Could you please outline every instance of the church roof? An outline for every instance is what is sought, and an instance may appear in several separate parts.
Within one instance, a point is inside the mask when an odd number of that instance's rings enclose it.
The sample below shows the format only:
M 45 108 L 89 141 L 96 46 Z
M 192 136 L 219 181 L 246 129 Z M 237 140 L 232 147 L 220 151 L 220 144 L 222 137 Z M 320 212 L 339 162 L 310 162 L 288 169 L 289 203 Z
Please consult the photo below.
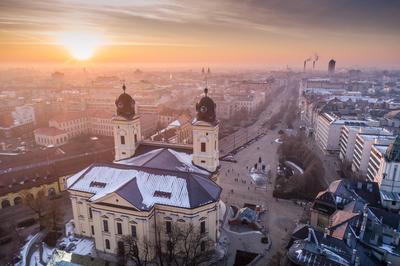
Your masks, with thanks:
M 200 168 L 192 163 L 192 155 L 186 153 L 178 152 L 168 148 L 158 148 L 160 149 L 153 150 L 145 154 L 127 159 L 116 162 L 120 164 L 139 166 L 142 166 L 155 169 L 162 169 L 174 171 L 186 171 L 204 175 L 209 175 L 208 171 Z
M 183 208 L 194 208 L 205 205 L 218 200 L 222 189 L 210 179 L 211 174 L 207 171 L 194 166 L 191 161 L 191 155 L 165 148 L 154 150 L 142 155 L 114 163 L 104 164 L 95 164 L 70 177 L 67 184 L 69 189 L 93 194 L 89 201 L 96 201 L 112 193 L 116 193 L 140 210 L 149 210 L 156 204 L 166 205 Z

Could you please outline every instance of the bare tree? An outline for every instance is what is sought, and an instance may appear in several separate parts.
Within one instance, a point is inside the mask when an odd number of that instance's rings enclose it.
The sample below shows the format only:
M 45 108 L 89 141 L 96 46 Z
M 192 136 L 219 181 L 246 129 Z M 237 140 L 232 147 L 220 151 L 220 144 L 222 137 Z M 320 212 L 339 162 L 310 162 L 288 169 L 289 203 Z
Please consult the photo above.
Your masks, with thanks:
M 23 203 L 37 214 L 38 216 L 41 231 L 44 227 L 43 223 L 44 213 L 45 211 L 48 207 L 48 198 L 46 197 L 46 193 L 44 189 L 42 187 L 37 193 L 36 197 L 34 197 L 31 193 L 27 192 L 23 192 L 22 195 L 23 199 Z
M 212 242 L 209 238 L 207 233 L 201 233 L 200 228 L 194 227 L 192 223 L 185 223 L 179 224 L 175 223 L 171 225 L 171 230 L 164 239 L 162 236 L 162 231 L 158 230 L 158 240 L 157 245 L 159 261 L 165 262 L 166 265 L 188 265 L 193 266 L 198 265 L 203 262 L 208 261 L 211 257 L 211 251 L 213 246 Z
M 47 207 L 48 205 L 47 211 L 46 209 L 47 213 L 45 216 L 45 225 L 51 230 L 59 233 L 59 229 L 58 225 L 62 223 L 63 214 L 63 210 L 57 205 L 56 201 L 52 200 L 54 201 L 47 201 Z
M 146 266 L 148 262 L 151 245 L 147 238 L 145 237 L 144 236 L 143 243 L 138 244 L 138 239 L 132 236 L 124 236 L 123 239 L 124 246 L 126 249 L 126 254 L 119 254 L 120 256 L 124 256 L 125 258 L 125 263 L 128 259 L 129 260 L 133 261 L 136 265 L 142 266 Z
M 200 228 L 195 228 L 191 222 L 189 225 L 184 228 L 180 230 L 180 237 L 179 237 L 183 247 L 182 257 L 183 259 L 183 265 L 197 265 L 211 258 L 208 256 L 212 246 L 212 241 L 209 239 L 207 234 L 203 234 L 200 232 Z

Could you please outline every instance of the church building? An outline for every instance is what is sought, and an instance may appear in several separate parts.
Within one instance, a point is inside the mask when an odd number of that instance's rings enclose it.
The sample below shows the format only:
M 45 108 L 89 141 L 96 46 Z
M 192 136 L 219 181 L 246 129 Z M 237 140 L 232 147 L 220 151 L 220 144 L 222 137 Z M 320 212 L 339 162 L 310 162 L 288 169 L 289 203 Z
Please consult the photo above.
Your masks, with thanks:
M 137 245 L 139 256 L 147 256 L 150 261 L 159 253 L 158 247 L 164 252 L 168 252 L 172 244 L 171 239 L 174 229 L 191 227 L 199 234 L 198 243 L 199 253 L 210 247 L 214 247 L 219 235 L 219 202 L 222 189 L 218 184 L 219 157 L 218 144 L 219 123 L 216 118 L 216 106 L 212 99 L 207 96 L 207 88 L 204 96 L 196 106 L 197 116 L 193 121 L 193 145 L 170 144 L 147 141 L 142 139 L 140 120 L 136 110 L 134 99 L 127 92 L 124 84 L 123 92 L 116 100 L 116 114 L 113 118 L 115 149 L 115 161 L 111 163 L 95 163 L 72 176 L 66 181 L 72 204 L 75 229 L 75 234 L 93 238 L 97 251 L 112 254 L 120 254 L 126 248 L 126 238 L 133 239 Z

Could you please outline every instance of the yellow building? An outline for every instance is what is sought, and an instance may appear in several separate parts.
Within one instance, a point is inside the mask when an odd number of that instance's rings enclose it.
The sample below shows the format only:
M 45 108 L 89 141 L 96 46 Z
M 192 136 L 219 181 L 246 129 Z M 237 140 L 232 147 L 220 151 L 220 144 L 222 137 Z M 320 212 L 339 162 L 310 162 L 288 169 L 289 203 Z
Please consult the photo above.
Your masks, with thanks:
M 215 119 L 215 104 L 206 95 L 198 105 L 198 114 L 196 122 L 196 137 L 193 146 L 146 142 L 131 135 L 140 132 L 140 121 L 135 112 L 135 102 L 125 91 L 124 86 L 124 92 L 116 101 L 117 115 L 113 120 L 115 129 L 114 134 L 116 160 L 112 163 L 94 164 L 67 179 L 67 183 L 72 205 L 76 234 L 93 238 L 97 251 L 116 255 L 126 249 L 126 237 L 133 238 L 138 245 L 140 256 L 144 256 L 144 249 L 148 246 L 148 259 L 155 258 L 158 243 L 163 253 L 168 251 L 172 244 L 172 235 L 176 229 L 192 228 L 197 236 L 198 252 L 203 252 L 214 246 L 218 238 L 219 226 L 219 200 L 222 189 L 216 182 L 218 178 L 218 123 Z M 177 246 L 176 249 L 182 251 L 183 246 Z

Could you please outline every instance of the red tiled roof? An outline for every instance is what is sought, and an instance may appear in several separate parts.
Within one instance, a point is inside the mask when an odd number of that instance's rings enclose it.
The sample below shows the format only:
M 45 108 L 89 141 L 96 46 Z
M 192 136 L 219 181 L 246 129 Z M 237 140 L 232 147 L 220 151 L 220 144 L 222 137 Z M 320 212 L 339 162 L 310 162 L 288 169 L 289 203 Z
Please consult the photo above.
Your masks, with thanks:
M 37 134 L 49 136 L 55 136 L 67 133 L 65 131 L 54 127 L 46 127 L 44 128 L 39 128 L 34 131 L 35 134 Z
M 14 124 L 14 120 L 11 114 L 11 112 L 6 112 L 8 113 L 4 113 L 0 115 L 0 127 L 6 127 L 4 128 L 12 127 Z
M 50 120 L 53 120 L 58 122 L 62 122 L 74 120 L 84 117 L 85 117 L 85 114 L 80 112 L 69 112 L 67 113 L 59 114 L 51 118 Z
M 335 212 L 330 219 L 330 227 L 334 227 L 346 222 L 354 217 L 359 215 L 360 214 L 347 211 L 345 211 L 339 210 Z
M 89 117 L 98 118 L 111 119 L 113 117 L 114 113 L 110 111 L 100 110 L 89 109 L 87 112 L 87 116 Z

